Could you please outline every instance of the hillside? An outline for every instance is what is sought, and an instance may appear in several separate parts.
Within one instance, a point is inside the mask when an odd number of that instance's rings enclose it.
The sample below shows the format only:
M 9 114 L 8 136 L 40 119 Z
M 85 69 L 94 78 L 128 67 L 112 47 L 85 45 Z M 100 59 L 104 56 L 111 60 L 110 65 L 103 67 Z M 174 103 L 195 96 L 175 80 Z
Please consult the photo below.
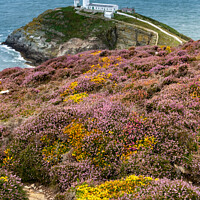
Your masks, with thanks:
M 129 13 L 129 15 L 131 15 L 139 19 L 140 19 L 151 22 L 152 23 L 158 26 L 164 30 L 168 31 L 168 32 L 180 37 L 182 39 L 186 41 L 190 41 L 188 40 L 192 39 L 180 33 L 176 30 L 169 26 L 163 23 L 153 19 L 149 17 L 147 17 L 138 13 L 132 14 Z
M 124 17 L 115 15 L 115 19 L 110 20 L 103 17 L 104 14 L 81 11 L 77 11 L 72 7 L 67 7 L 65 8 L 58 8 L 54 10 L 49 10 L 43 13 L 25 26 L 16 30 L 10 35 L 8 37 L 4 44 L 6 44 L 21 52 L 24 57 L 32 62 L 33 65 L 37 65 L 49 59 L 66 54 L 74 54 L 89 50 L 104 49 L 127 49 L 132 46 L 157 45 L 163 45 L 176 46 L 180 44 L 180 43 L 165 34 L 163 34 L 154 27 L 138 21 L 139 20 L 128 19 Z M 186 37 L 180 39 L 184 41 L 189 39 Z M 173 34 L 179 34 L 173 31 Z M 166 29 L 167 26 L 161 28 Z M 169 29 L 168 33 L 173 29 Z
M 17 189 L 19 198 L 15 196 L 15 199 L 26 199 L 22 187 L 13 175 L 8 173 L 5 169 L 11 171 L 21 178 L 23 182 L 43 184 L 54 189 L 57 194 L 56 200 L 76 198 L 80 200 L 93 199 L 167 199 L 192 199 L 196 200 L 200 199 L 200 190 L 198 186 L 200 181 L 200 158 L 198 154 L 200 130 L 200 41 L 191 41 L 176 48 L 153 46 L 133 47 L 128 50 L 115 50 L 89 51 L 73 55 L 66 55 L 49 60 L 34 69 L 11 68 L 0 71 L 1 86 L 0 90 L 10 92 L 0 95 L 0 145 L 1 166 L 0 184 L 5 195 L 16 195 Z M 10 192 L 6 193 L 6 187 L 10 187 Z M 19 186 L 14 188 L 13 184 Z

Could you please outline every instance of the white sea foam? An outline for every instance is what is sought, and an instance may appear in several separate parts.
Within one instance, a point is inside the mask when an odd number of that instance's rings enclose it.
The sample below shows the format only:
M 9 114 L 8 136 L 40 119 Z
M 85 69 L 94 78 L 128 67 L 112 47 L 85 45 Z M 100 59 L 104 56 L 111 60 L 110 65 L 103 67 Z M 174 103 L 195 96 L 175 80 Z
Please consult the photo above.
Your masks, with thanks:
M 18 54 L 18 55 L 16 59 L 22 61 L 26 62 L 26 60 L 20 55 L 22 54 Z
M 0 70 L 2 70 L 4 68 L 11 67 L 15 67 L 17 66 L 25 68 L 25 67 L 29 67 L 30 66 L 26 64 L 26 60 L 21 56 L 21 54 L 10 47 L 6 45 L 0 45 Z
M 14 51 L 16 51 L 10 47 L 6 45 L 2 44 L 1 47 L 5 49 L 11 51 L 9 50 Z
M 35 68 L 35 66 L 28 65 L 24 68 Z

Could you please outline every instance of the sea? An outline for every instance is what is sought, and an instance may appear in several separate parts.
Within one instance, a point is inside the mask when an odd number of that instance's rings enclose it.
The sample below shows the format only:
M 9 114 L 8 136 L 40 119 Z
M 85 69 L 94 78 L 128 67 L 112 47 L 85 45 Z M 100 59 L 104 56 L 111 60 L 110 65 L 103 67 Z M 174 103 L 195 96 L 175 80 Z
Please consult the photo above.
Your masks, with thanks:
M 136 12 L 143 15 L 150 17 L 166 24 L 174 28 L 180 32 L 190 37 L 194 40 L 200 39 L 200 0 L 134 0 L 89 0 L 93 3 L 103 3 L 118 4 L 120 8 L 124 7 L 135 8 Z M 0 0 L 0 43 L 4 42 L 9 34 L 14 30 L 20 27 L 25 25 L 33 19 L 46 10 L 51 9 L 73 5 L 73 0 L 8 0 Z M 26 62 L 21 56 L 20 53 L 5 45 L 0 45 L 0 71 L 6 68 L 15 67 L 30 67 Z

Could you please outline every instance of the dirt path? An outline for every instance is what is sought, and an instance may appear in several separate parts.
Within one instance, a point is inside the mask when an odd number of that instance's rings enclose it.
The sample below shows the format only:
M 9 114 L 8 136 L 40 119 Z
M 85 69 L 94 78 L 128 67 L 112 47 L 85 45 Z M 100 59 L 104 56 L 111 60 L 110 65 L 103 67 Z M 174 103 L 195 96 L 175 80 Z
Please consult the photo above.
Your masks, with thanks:
M 30 191 L 26 191 L 28 192 L 28 196 L 29 200 L 47 200 L 47 199 L 44 194 L 40 193 L 37 192 L 33 190 L 28 190 Z
M 36 187 L 33 183 L 32 185 L 28 185 L 24 186 L 25 191 L 27 191 L 29 200 L 53 200 L 55 195 L 55 194 L 46 188 L 42 186 Z

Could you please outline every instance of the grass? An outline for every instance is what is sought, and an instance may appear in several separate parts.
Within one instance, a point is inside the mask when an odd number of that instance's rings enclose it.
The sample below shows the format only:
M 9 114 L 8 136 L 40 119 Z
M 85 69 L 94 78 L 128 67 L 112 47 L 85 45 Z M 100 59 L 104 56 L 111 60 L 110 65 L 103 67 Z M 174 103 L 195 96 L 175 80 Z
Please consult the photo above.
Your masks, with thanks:
M 147 17 L 137 13 L 134 14 L 131 14 L 134 16 L 140 19 L 142 19 L 150 22 L 160 27 L 161 28 L 165 29 L 165 30 L 178 36 L 184 40 L 188 41 L 188 40 L 192 39 L 186 36 L 181 33 L 180 33 L 176 30 L 169 26 L 165 24 L 153 19 L 149 17 Z
M 140 19 L 148 21 L 160 27 L 161 28 L 162 28 L 168 32 L 169 32 L 183 39 L 184 40 L 189 41 L 191 38 L 188 37 L 183 34 L 178 32 L 178 31 L 171 27 L 163 23 L 153 19 L 149 17 L 147 17 L 143 15 L 136 13 L 133 14 L 129 13 L 128 14 Z
M 122 15 L 115 14 L 114 17 L 114 19 L 121 21 L 123 21 L 127 23 L 129 23 L 139 26 L 152 30 L 158 33 L 159 37 L 158 45 L 163 45 L 176 46 L 180 44 L 178 41 L 171 37 L 165 34 L 149 24 L 139 21 L 135 19 L 124 16 L 120 16 Z
M 67 7 L 54 10 L 49 10 L 45 12 L 24 27 L 25 31 L 32 35 L 36 30 L 40 32 L 41 31 L 45 33 L 46 42 L 55 41 L 58 45 L 68 41 L 69 39 L 74 38 L 88 39 L 88 37 L 96 37 L 103 41 L 110 49 L 114 49 L 116 45 L 116 41 L 109 41 L 112 35 L 112 31 L 116 26 L 116 22 L 109 20 L 105 20 L 101 18 L 102 13 L 95 13 L 95 14 L 88 12 L 80 11 L 86 14 L 96 16 L 96 17 L 85 16 L 77 14 L 75 9 L 72 7 Z M 175 46 L 179 45 L 179 42 L 173 38 L 165 34 L 154 27 L 138 20 L 115 14 L 114 19 L 137 25 L 154 31 L 158 33 L 159 37 L 158 45 L 164 45 Z M 185 40 L 191 39 L 179 33 L 172 28 L 164 24 L 150 18 L 141 15 L 137 14 L 133 14 L 135 17 L 149 21 L 159 26 L 167 31 L 176 35 Z
M 97 37 L 101 39 L 105 38 L 101 38 L 107 33 L 107 31 L 115 27 L 115 23 L 98 18 L 97 19 L 84 16 L 75 13 L 75 11 L 73 7 L 65 7 L 67 8 L 62 8 L 51 12 L 45 13 L 41 22 L 44 31 L 48 42 L 54 40 L 58 43 L 62 43 L 67 41 L 72 38 L 76 38 L 87 39 L 89 35 L 90 36 L 93 37 Z

